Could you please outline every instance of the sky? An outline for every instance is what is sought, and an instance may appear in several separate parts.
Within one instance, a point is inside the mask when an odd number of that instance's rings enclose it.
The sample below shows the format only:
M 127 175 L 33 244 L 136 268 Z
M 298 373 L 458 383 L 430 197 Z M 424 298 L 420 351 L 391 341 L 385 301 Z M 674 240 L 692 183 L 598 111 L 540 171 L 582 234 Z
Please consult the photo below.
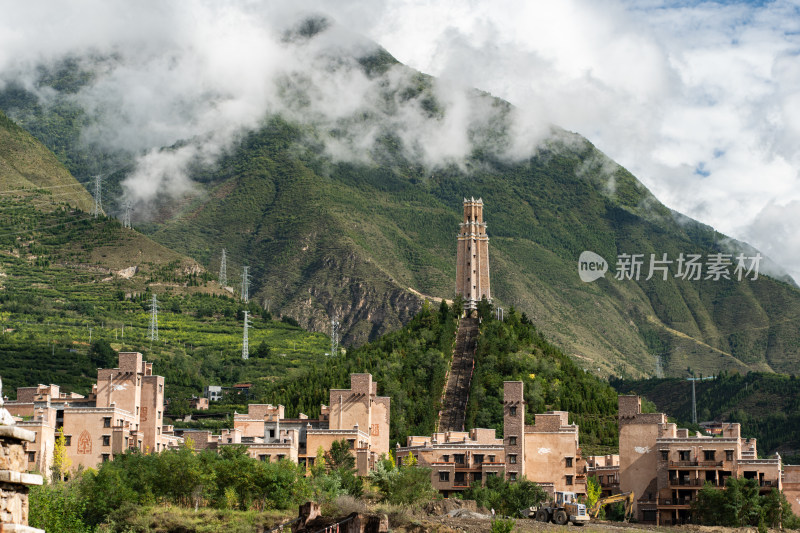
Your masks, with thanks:
M 111 69 L 103 79 L 74 97 L 83 105 L 104 117 L 86 137 L 139 152 L 138 167 L 126 185 L 144 201 L 165 188 L 178 193 L 192 186 L 184 167 L 198 156 L 214 159 L 243 127 L 252 127 L 261 114 L 278 109 L 333 123 L 362 108 L 376 87 L 354 69 L 321 62 L 327 50 L 368 46 L 353 33 L 378 43 L 406 65 L 440 78 L 451 114 L 433 129 L 414 108 L 402 109 L 395 127 L 431 163 L 465 154 L 464 129 L 477 119 L 466 96 L 452 87 L 476 87 L 513 103 L 533 134 L 519 136 L 534 143 L 542 124 L 553 123 L 582 135 L 640 179 L 665 205 L 758 248 L 800 279 L 800 2 L 684 2 L 604 0 L 381 1 L 203 2 L 183 3 L 86 1 L 7 3 L 0 25 L 0 81 L 32 75 L 37 62 L 46 62 L 65 53 L 117 53 L 126 58 L 123 67 Z M 338 23 L 319 43 L 285 46 L 286 23 L 303 13 L 325 13 Z M 365 146 L 372 132 L 364 131 L 328 149 L 346 158 Z M 287 104 L 287 88 L 313 87 L 313 105 Z M 202 139 L 167 155 L 158 148 L 186 138 Z

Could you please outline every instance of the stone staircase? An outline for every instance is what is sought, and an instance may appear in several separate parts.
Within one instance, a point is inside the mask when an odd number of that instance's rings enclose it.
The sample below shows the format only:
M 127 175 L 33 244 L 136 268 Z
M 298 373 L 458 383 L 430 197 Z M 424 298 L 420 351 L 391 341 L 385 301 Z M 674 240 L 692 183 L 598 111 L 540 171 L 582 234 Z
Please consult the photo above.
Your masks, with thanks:
M 463 431 L 466 411 L 474 365 L 474 359 L 479 329 L 479 323 L 477 318 L 464 317 L 460 319 L 452 361 L 444 394 L 437 428 L 438 432 L 455 431 Z

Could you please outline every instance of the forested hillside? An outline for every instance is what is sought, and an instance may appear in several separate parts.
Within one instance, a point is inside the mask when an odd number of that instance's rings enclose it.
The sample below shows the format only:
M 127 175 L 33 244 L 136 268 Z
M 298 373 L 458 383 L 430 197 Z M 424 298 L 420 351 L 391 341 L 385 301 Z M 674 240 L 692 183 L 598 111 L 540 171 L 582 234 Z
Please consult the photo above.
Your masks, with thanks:
M 320 404 L 328 403 L 327 391 L 331 388 L 348 387 L 350 372 L 370 372 L 378 384 L 378 394 L 391 396 L 391 440 L 404 443 L 407 435 L 430 435 L 436 423 L 448 362 L 452 355 L 459 305 L 456 301 L 455 309 L 442 302 L 437 310 L 426 303 L 406 327 L 347 353 L 345 357 L 331 360 L 289 378 L 266 384 L 255 393 L 262 401 L 286 405 L 288 417 L 303 412 L 311 416 L 318 416 Z M 525 382 L 525 398 L 528 403 L 528 423 L 533 425 L 533 414 L 547 410 L 570 410 L 570 421 L 580 424 L 581 444 L 585 453 L 605 453 L 617 447 L 616 415 L 617 409 L 616 393 L 608 384 L 580 368 L 558 348 L 547 342 L 525 315 L 513 310 L 507 312 L 504 321 L 493 320 L 491 306 L 483 306 L 483 316 L 467 417 L 466 426 L 495 428 L 499 437 L 503 430 L 502 402 L 503 380 L 521 380 Z

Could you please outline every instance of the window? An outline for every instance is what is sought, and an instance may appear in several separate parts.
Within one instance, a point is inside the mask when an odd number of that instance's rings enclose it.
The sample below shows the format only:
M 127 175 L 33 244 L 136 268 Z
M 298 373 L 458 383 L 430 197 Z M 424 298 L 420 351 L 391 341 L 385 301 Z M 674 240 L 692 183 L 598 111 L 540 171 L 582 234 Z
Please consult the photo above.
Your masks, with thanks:
M 136 406 L 136 415 L 139 415 L 140 414 L 140 410 L 139 406 Z
M 572 467 L 573 465 L 573 457 L 566 457 L 565 460 L 565 466 L 568 467 Z
M 517 456 L 516 454 L 512 454 L 508 456 L 509 461 L 507 461 L 511 464 L 516 464 L 517 462 Z
M 449 472 L 447 471 L 440 471 L 439 474 L 439 481 L 442 482 L 449 482 Z
M 443 462 L 449 462 L 450 456 L 448 455 L 443 455 Z
M 110 454 L 106 453 L 105 453 L 103 454 L 102 455 L 102 462 L 108 462 L 110 459 Z
M 516 481 L 517 477 L 516 471 L 511 473 L 509 473 L 509 481 L 513 481 L 512 482 Z
M 704 450 L 704 460 L 707 461 L 714 461 L 715 459 L 715 450 Z
M 487 477 L 487 478 L 496 477 L 497 473 L 498 472 L 496 472 L 491 471 L 486 473 Z
M 269 455 L 261 454 L 259 456 L 259 460 L 263 462 L 269 462 Z
M 514 437 L 509 437 L 509 445 L 512 446 L 516 446 L 517 444 L 517 439 L 514 435 Z
M 454 462 L 457 464 L 464 464 L 465 460 L 465 455 L 463 454 L 454 454 Z
M 111 418 L 109 417 L 104 417 L 103 420 L 103 427 L 106 428 L 107 428 L 111 427 Z
M 661 450 L 660 455 L 661 453 L 661 460 L 663 461 L 667 461 L 669 457 L 669 451 L 667 450 Z
M 313 457 L 311 457 L 307 459 L 307 463 L 309 467 L 313 467 L 315 463 L 315 458 Z
M 496 456 L 494 455 L 489 455 L 489 462 L 490 462 L 494 463 L 496 459 Z
M 355 439 L 347 439 L 348 446 L 351 450 L 355 448 Z
M 465 482 L 465 476 L 464 472 L 456 472 L 454 482 L 460 484 L 466 483 Z
M 480 464 L 484 462 L 484 455 L 480 454 L 475 454 L 474 456 L 473 454 L 474 463 L 476 464 Z
M 566 485 L 572 485 L 573 483 L 573 476 L 571 475 L 567 475 L 565 476 L 566 480 Z
M 283 454 L 278 454 L 277 456 L 277 460 L 280 461 L 282 461 L 285 457 L 285 455 Z
M 728 461 L 732 461 L 733 459 L 733 450 L 727 450 L 725 451 L 726 455 L 726 460 Z
M 161 427 L 157 427 L 157 435 L 160 435 L 161 433 Z
M 510 416 L 516 416 L 517 412 L 517 410 L 516 406 L 512 406 L 509 408 Z
M 159 384 L 159 391 L 160 393 L 163 392 L 163 384 Z
M 162 412 L 159 410 L 157 413 L 158 420 L 159 419 L 163 418 L 162 417 Z
M 71 435 L 66 435 L 65 438 L 65 446 L 71 446 Z
M 690 451 L 688 450 L 681 450 L 677 453 L 679 453 L 679 460 L 682 461 L 689 461 L 690 459 Z
M 102 438 L 102 445 L 105 446 L 110 446 L 110 436 L 108 435 L 103 435 Z
M 275 436 L 275 431 L 274 429 L 270 429 L 269 432 L 269 436 L 270 438 L 274 438 Z
M 36 453 L 35 451 L 31 451 L 29 452 L 28 453 L 28 461 L 31 462 L 35 462 Z

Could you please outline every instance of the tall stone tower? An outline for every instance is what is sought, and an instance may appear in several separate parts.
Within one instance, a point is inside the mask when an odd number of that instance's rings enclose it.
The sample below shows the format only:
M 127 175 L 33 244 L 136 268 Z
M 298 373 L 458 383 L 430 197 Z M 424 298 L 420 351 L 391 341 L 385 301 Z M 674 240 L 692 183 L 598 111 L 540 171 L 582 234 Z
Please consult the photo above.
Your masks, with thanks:
M 475 309 L 479 301 L 484 297 L 491 301 L 489 267 L 488 244 L 488 237 L 486 233 L 486 225 L 483 221 L 483 199 L 465 198 L 463 202 L 464 210 L 464 216 L 457 238 L 457 255 L 456 294 L 463 296 L 465 310 Z

